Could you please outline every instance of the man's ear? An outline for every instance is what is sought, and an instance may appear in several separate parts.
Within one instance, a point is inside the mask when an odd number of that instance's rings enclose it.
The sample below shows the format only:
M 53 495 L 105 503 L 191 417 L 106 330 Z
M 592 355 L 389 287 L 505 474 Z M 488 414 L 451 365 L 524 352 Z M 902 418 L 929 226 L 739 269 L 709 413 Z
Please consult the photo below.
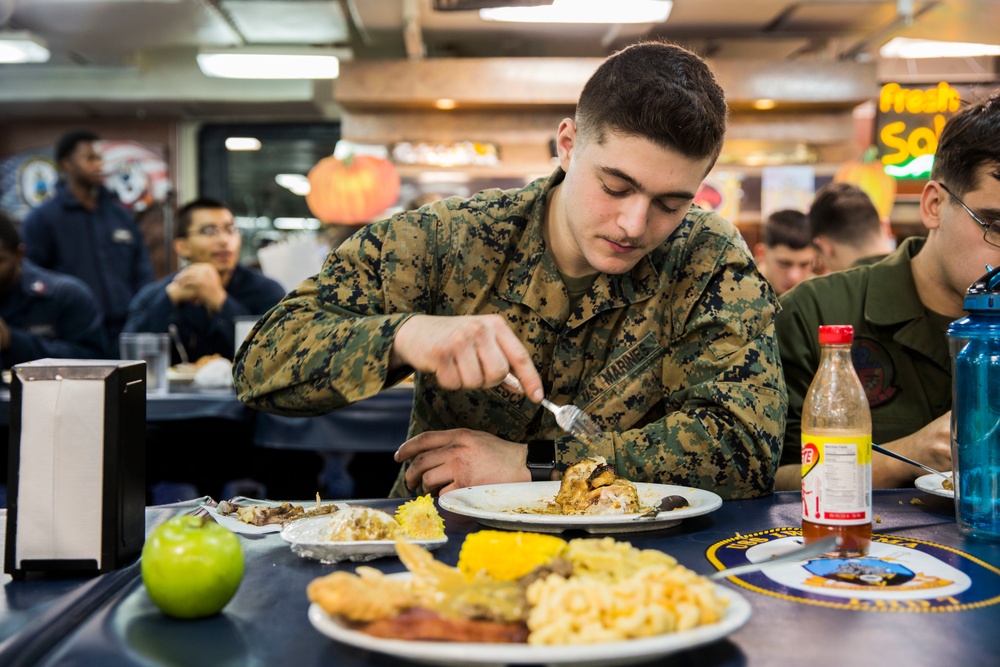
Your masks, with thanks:
M 834 243 L 826 236 L 819 236 L 813 239 L 813 244 L 817 250 L 821 260 L 834 257 L 836 256 L 836 248 Z
M 753 256 L 755 261 L 759 266 L 763 263 L 766 257 L 766 247 L 764 243 L 759 242 L 754 245 L 753 250 Z
M 571 154 L 577 140 L 577 135 L 575 121 L 569 118 L 565 118 L 560 124 L 557 132 L 556 145 L 557 153 L 560 165 L 564 172 L 568 170 Z
M 944 205 L 947 194 L 935 180 L 929 180 L 925 185 L 920 197 L 920 213 L 923 224 L 928 230 L 937 229 L 940 225 L 940 209 Z
M 173 242 L 173 247 L 176 254 L 183 259 L 189 259 L 190 255 L 190 249 L 186 238 L 175 238 Z

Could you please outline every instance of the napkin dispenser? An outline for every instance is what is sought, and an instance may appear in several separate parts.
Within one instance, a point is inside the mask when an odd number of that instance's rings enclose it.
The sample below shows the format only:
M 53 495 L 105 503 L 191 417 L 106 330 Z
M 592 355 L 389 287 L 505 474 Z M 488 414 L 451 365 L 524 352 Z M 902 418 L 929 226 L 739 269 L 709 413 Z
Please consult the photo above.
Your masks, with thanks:
M 14 366 L 12 374 L 5 571 L 20 580 L 27 572 L 93 573 L 106 572 L 126 564 L 142 551 L 145 533 L 145 451 L 146 367 L 142 361 L 44 359 Z

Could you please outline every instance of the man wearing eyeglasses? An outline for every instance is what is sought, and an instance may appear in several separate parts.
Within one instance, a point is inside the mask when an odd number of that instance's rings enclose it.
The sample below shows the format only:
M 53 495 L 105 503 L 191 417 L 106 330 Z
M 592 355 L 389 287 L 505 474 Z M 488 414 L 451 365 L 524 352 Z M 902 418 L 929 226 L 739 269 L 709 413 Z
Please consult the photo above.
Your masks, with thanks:
M 981 103 L 970 105 L 948 121 L 940 136 L 931 175 L 920 198 L 920 215 L 928 231 L 927 238 L 909 238 L 884 260 L 806 281 L 781 297 L 782 311 L 776 319 L 780 353 L 789 395 L 789 412 L 781 463 L 776 479 L 777 490 L 800 488 L 801 418 L 804 396 L 819 364 L 818 326 L 822 324 L 852 324 L 856 330 L 852 358 L 866 391 L 872 414 L 873 441 L 939 470 L 951 470 L 950 421 L 952 379 L 946 332 L 949 323 L 963 316 L 963 303 L 968 287 L 986 272 L 986 265 L 1000 266 L 1000 92 Z M 873 486 L 884 488 L 911 486 L 921 470 L 874 452 L 873 457 Z
M 169 332 L 171 324 L 175 326 L 191 362 L 204 356 L 216 354 L 232 360 L 235 346 L 234 317 L 263 314 L 278 302 L 286 293 L 279 283 L 239 264 L 241 238 L 232 213 L 224 203 L 210 198 L 200 198 L 186 204 L 178 210 L 174 249 L 187 265 L 175 273 L 142 289 L 132 301 L 124 331 L 129 332 Z M 176 348 L 173 352 L 174 364 L 182 360 Z

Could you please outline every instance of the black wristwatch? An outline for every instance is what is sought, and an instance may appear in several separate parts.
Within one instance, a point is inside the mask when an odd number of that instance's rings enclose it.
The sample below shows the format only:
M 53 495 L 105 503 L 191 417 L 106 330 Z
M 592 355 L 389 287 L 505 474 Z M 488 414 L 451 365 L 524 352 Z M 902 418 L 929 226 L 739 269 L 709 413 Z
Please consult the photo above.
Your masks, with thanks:
M 551 474 L 555 467 L 555 444 L 554 440 L 532 440 L 527 443 L 527 467 L 531 474 L 532 481 L 550 481 Z

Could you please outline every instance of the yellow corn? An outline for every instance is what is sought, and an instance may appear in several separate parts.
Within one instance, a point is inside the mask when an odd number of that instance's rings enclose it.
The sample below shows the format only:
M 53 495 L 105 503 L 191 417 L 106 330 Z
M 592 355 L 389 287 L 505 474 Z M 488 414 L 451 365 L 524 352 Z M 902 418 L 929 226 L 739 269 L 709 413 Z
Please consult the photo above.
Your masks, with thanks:
M 563 553 L 567 543 L 558 537 L 533 533 L 485 530 L 467 535 L 459 555 L 458 568 L 470 579 L 484 574 L 497 581 L 509 581 L 524 576 L 540 565 L 546 564 Z

